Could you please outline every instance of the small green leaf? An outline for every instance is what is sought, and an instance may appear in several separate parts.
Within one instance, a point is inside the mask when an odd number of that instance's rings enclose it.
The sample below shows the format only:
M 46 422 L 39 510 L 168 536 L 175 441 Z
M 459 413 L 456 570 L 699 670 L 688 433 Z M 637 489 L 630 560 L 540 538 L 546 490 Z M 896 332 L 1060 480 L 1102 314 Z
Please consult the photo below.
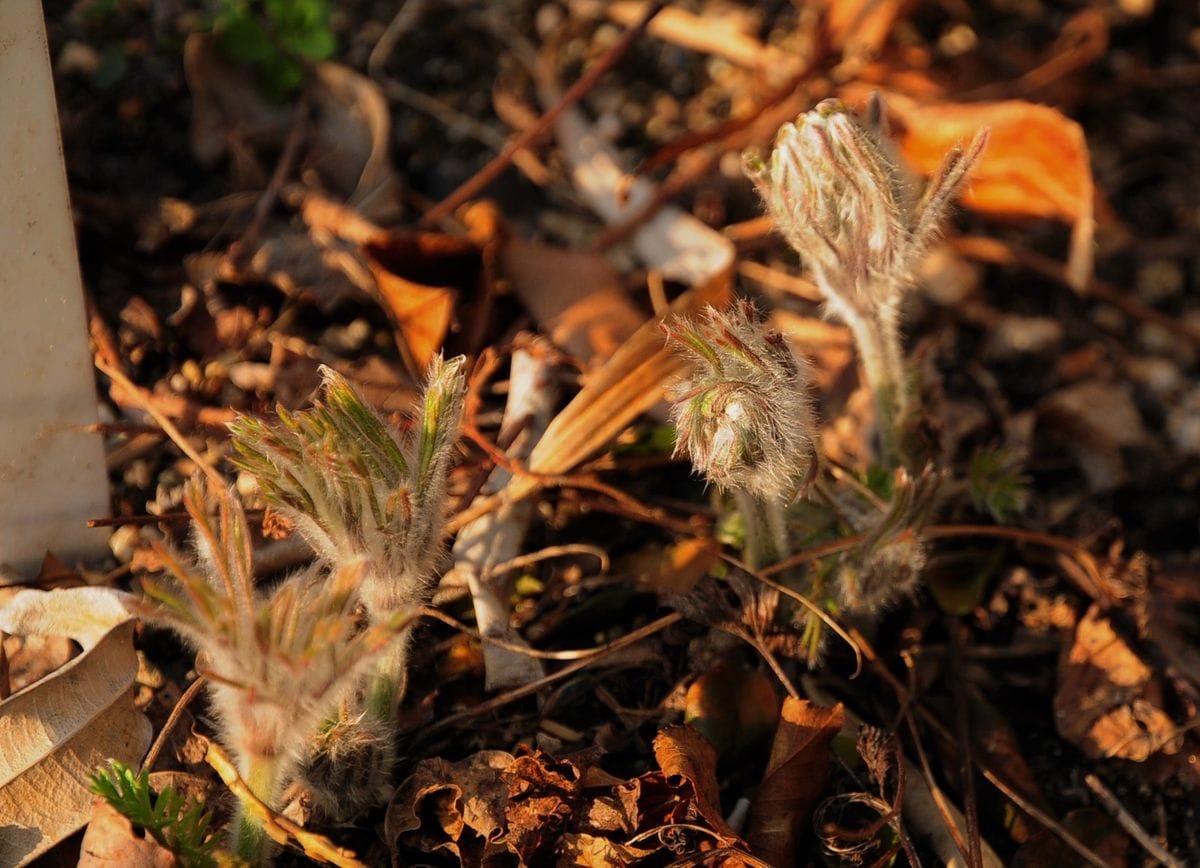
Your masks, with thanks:
M 1030 479 L 1023 471 L 1023 457 L 1015 450 L 1002 446 L 993 446 L 979 449 L 972 457 L 968 473 L 968 485 L 973 502 L 978 509 L 985 510 L 999 523 L 1004 523 L 1023 511 L 1028 503 Z
M 299 56 L 312 61 L 318 61 L 327 59 L 335 53 L 337 46 L 334 34 L 326 27 L 318 26 L 281 34 L 280 41 L 285 48 Z
M 215 27 L 218 44 L 227 57 L 237 62 L 252 65 L 271 61 L 277 53 L 259 21 L 247 16 L 220 18 Z
M 186 812 L 182 811 L 185 801 L 183 795 L 171 787 L 165 787 L 156 800 L 152 798 L 148 770 L 137 773 L 123 763 L 112 760 L 108 769 L 102 769 L 89 776 L 92 791 L 103 798 L 115 809 L 136 825 L 141 826 L 162 846 L 174 853 L 185 868 L 215 868 L 216 836 L 208 834 L 212 815 L 199 803 L 192 804 Z

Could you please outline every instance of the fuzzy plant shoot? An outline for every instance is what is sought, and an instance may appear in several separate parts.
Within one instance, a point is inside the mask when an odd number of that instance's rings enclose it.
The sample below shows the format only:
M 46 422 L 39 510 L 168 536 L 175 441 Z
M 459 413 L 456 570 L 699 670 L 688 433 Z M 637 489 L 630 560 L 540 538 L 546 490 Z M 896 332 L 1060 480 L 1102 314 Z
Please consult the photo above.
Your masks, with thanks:
M 874 99 L 864 124 L 839 101 L 829 99 L 780 129 L 768 159 L 752 153 L 745 158 L 746 171 L 757 186 L 776 227 L 806 263 L 825 300 L 829 312 L 846 323 L 854 335 L 867 384 L 873 394 L 884 462 L 893 466 L 902 462 L 902 434 L 911 405 L 901 341 L 900 318 L 902 300 L 925 253 L 939 234 L 953 200 L 985 147 L 987 132 L 978 133 L 966 147 L 951 150 L 920 196 L 914 195 L 884 130 L 882 106 Z
M 689 455 L 698 472 L 721 490 L 733 493 L 747 529 L 747 556 L 753 566 L 762 566 L 785 555 L 788 549 L 784 512 L 787 503 L 799 495 L 816 474 L 815 420 L 807 392 L 805 371 L 780 334 L 766 330 L 753 304 L 743 301 L 723 313 L 710 307 L 697 318 L 676 318 L 663 325 L 668 340 L 692 361 L 692 374 L 678 386 L 673 396 L 673 416 L 678 433 L 677 452 Z
M 454 455 L 465 388 L 462 357 L 431 364 L 413 429 L 397 438 L 343 377 L 326 368 L 321 392 L 311 409 L 292 413 L 279 408 L 277 426 L 246 416 L 231 425 L 237 466 L 255 476 L 265 498 L 289 520 L 312 547 L 326 570 L 352 561 L 365 563 L 356 595 L 370 624 L 384 624 L 430 599 L 434 569 L 441 554 L 447 477 Z M 375 803 L 384 795 L 393 762 L 391 739 L 395 714 L 406 683 L 409 631 L 402 632 L 377 659 L 368 680 L 361 709 L 354 703 L 326 721 L 311 750 L 305 777 L 317 804 L 338 816 Z
M 314 733 L 356 689 L 377 658 L 392 645 L 412 613 L 400 614 L 363 629 L 356 618 L 357 589 L 369 565 L 361 557 L 341 563 L 331 574 L 315 567 L 288 578 L 267 593 L 255 588 L 249 530 L 242 507 L 227 491 L 210 492 L 197 480 L 188 484 L 184 504 L 193 523 L 195 558 L 187 558 L 160 545 L 158 553 L 170 577 L 164 580 L 143 579 L 146 619 L 174 629 L 198 650 L 197 669 L 209 682 L 208 690 L 223 742 L 235 757 L 240 775 L 258 798 L 277 808 L 284 788 L 297 774 Z M 250 814 L 239 814 L 233 822 L 233 852 L 254 865 L 264 860 L 271 844 Z

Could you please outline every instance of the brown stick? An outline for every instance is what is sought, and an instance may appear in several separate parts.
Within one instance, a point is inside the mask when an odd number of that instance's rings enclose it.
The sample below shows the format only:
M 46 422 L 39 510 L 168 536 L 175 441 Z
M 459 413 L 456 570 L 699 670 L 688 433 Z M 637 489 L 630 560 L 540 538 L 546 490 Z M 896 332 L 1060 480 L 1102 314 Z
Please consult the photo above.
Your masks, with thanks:
M 424 730 L 441 729 L 498 709 L 508 704 L 536 693 L 543 687 L 577 672 L 603 657 L 608 656 L 683 620 L 683 616 L 676 612 L 658 619 L 599 648 L 589 656 L 568 665 L 536 681 L 505 692 L 462 712 L 448 716 L 439 720 Z
M 1085 783 L 1124 829 L 1154 858 L 1169 868 L 1184 868 L 1184 863 L 1176 858 L 1154 839 L 1117 799 L 1107 787 L 1093 774 L 1085 775 Z

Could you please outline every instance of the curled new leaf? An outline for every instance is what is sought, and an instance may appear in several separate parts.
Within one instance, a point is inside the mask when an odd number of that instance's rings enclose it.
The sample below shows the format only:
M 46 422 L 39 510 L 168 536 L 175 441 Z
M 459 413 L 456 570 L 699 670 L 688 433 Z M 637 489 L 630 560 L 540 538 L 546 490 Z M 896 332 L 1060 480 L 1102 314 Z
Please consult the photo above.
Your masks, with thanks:
M 765 499 L 791 498 L 799 492 L 815 471 L 815 421 L 806 390 L 807 374 L 779 334 L 765 330 L 753 306 L 746 302 L 723 312 L 710 307 L 699 318 L 677 318 L 663 325 L 669 339 L 694 361 L 694 370 L 674 394 L 673 415 L 679 432 L 677 450 L 688 454 L 699 472 L 722 489 L 740 489 Z

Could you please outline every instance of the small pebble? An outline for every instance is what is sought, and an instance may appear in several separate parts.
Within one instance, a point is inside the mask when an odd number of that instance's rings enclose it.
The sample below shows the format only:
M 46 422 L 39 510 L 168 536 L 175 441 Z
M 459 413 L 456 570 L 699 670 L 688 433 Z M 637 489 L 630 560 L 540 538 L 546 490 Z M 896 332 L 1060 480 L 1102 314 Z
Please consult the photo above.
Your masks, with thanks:
M 1063 339 L 1063 327 L 1057 320 L 1046 317 L 1028 317 L 1004 313 L 997 321 L 987 336 L 984 347 L 984 355 L 991 360 L 1011 360 L 1027 355 L 1045 353 L 1057 347 Z
M 1152 260 L 1140 268 L 1137 275 L 1136 286 L 1138 295 L 1147 303 L 1156 304 L 1178 295 L 1185 285 L 1185 272 L 1178 262 L 1166 259 Z
M 1166 425 L 1168 434 L 1176 448 L 1186 456 L 1200 456 L 1200 387 L 1193 387 L 1176 405 L 1168 414 Z

